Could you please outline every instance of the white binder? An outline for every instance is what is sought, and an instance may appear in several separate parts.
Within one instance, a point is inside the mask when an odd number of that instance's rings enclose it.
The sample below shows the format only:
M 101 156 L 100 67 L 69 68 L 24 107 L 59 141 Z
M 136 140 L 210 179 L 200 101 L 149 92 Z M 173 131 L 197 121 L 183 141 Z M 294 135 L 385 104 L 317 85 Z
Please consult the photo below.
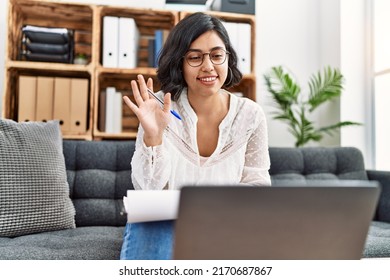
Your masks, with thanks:
M 133 18 L 128 18 L 120 17 L 119 20 L 119 49 L 118 66 L 121 68 L 137 68 L 137 63 L 139 40 L 139 31 Z
M 107 87 L 106 90 L 106 119 L 105 124 L 106 122 L 106 128 L 105 132 L 108 133 L 113 133 L 115 132 L 114 123 L 114 114 L 115 106 L 114 108 L 115 101 L 115 97 L 116 91 L 115 87 Z
M 105 16 L 103 19 L 103 67 L 109 67 L 114 68 L 118 67 L 118 56 L 119 22 L 119 18 L 111 16 Z
M 234 50 L 237 52 L 238 52 L 238 37 L 237 39 L 238 33 L 237 35 L 238 28 L 237 23 L 233 22 L 223 22 L 223 24 L 229 36 L 230 41 Z
M 238 57 L 239 61 L 238 64 L 239 68 L 243 75 L 244 74 L 250 74 L 251 72 L 251 28 L 250 24 L 244 23 L 237 23 L 238 28 L 237 32 L 238 50 Z
M 238 67 L 240 71 L 242 71 L 240 67 L 240 61 L 239 57 L 240 57 L 239 51 L 238 32 L 238 23 L 232 22 L 223 22 L 223 24 L 229 36 L 229 38 L 233 48 L 235 51 L 236 52 L 238 61 L 237 62 L 237 67 Z
M 122 131 L 122 103 L 123 105 L 122 93 L 120 92 L 115 92 L 114 99 L 114 107 L 113 126 L 113 132 L 116 133 L 121 133 Z

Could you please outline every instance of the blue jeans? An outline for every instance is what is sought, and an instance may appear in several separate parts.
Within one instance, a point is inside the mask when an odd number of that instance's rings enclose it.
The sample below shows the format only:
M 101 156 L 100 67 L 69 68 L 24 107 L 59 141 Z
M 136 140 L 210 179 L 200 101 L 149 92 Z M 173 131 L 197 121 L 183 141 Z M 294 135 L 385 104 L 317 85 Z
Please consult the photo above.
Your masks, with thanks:
M 121 260 L 168 260 L 172 259 L 173 241 L 174 239 L 173 234 L 174 222 L 171 220 L 167 221 L 150 222 L 136 223 L 127 223 L 125 228 L 122 247 L 120 257 Z

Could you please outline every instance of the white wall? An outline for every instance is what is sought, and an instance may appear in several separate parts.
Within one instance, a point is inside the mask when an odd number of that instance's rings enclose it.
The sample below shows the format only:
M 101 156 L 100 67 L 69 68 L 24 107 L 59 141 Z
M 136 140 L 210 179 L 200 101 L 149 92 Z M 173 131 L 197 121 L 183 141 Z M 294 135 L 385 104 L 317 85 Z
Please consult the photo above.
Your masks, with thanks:
M 312 118 L 321 126 L 345 120 L 360 122 L 365 125 L 344 128 L 334 137 L 326 137 L 319 143 L 314 143 L 310 145 L 335 146 L 353 146 L 362 150 L 367 167 L 372 167 L 372 135 L 371 88 L 369 74 L 370 64 L 369 57 L 369 0 L 296 0 L 292 1 L 276 0 L 257 0 L 256 4 L 257 68 L 257 78 L 258 100 L 265 110 L 268 118 L 270 146 L 294 146 L 294 140 L 287 130 L 287 124 L 272 119 L 272 113 L 274 106 L 270 94 L 266 92 L 263 76 L 272 66 L 283 65 L 289 68 L 294 73 L 302 88 L 306 89 L 308 79 L 311 74 L 326 66 L 339 67 L 345 78 L 344 90 L 340 99 L 330 104 L 323 104 Z
M 270 94 L 266 92 L 263 76 L 273 66 L 282 65 L 291 70 L 300 84 L 303 94 L 307 93 L 307 84 L 311 75 L 320 70 L 325 66 L 340 67 L 339 58 L 340 54 L 339 39 L 339 0 L 296 0 L 292 1 L 276 0 L 262 0 L 256 1 L 257 29 L 257 74 L 258 100 L 263 106 L 268 117 L 269 133 L 269 140 L 270 146 L 294 146 L 294 140 L 288 131 L 287 124 L 272 119 L 272 113 L 275 108 Z M 313 113 L 313 119 L 320 126 L 331 124 L 338 121 L 340 118 L 339 101 L 329 104 L 325 104 Z M 339 134 L 334 137 L 325 136 L 320 144 L 328 146 L 340 145 Z M 318 145 L 318 143 L 312 143 L 309 145 Z
M 344 0 L 340 1 L 341 13 L 341 26 L 340 30 L 341 36 L 341 68 L 347 80 L 345 93 L 341 99 L 341 120 L 352 120 L 363 123 L 363 126 L 343 130 L 341 136 L 341 146 L 353 146 L 359 148 L 363 153 L 368 168 L 374 168 L 373 126 L 372 107 L 371 65 L 370 56 L 371 51 L 370 34 L 370 1 L 364 0 Z

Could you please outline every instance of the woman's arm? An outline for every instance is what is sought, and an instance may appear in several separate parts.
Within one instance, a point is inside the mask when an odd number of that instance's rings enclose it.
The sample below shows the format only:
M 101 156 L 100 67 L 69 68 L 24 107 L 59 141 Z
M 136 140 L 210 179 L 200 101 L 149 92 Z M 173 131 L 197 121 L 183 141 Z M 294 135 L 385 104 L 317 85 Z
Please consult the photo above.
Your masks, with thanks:
M 167 151 L 167 148 L 164 144 L 164 138 L 161 145 L 147 147 L 143 140 L 143 136 L 144 132 L 142 126 L 139 126 L 136 142 L 135 151 L 131 162 L 132 170 L 132 181 L 135 189 L 152 190 L 161 190 L 167 185 L 171 171 L 171 164 L 170 155 Z
M 254 130 L 249 139 L 247 144 L 247 148 L 245 156 L 245 161 L 242 179 L 241 178 L 241 182 L 253 185 L 266 186 L 271 185 L 271 181 L 269 173 L 270 165 L 270 160 L 268 148 L 268 136 L 266 119 L 264 113 L 262 109 L 259 110 L 258 119 L 259 117 L 258 126 Z
M 168 92 L 164 97 L 164 105 L 162 109 L 157 101 L 149 96 L 148 88 L 153 92 L 153 82 L 150 77 L 146 83 L 142 75 L 137 75 L 137 81 L 132 80 L 131 85 L 135 103 L 134 103 L 125 95 L 123 99 L 127 106 L 132 110 L 139 120 L 140 124 L 138 131 L 136 142 L 136 148 L 132 160 L 132 180 L 135 189 L 163 189 L 167 184 L 171 168 L 166 146 L 164 144 L 164 132 L 170 121 L 170 95 Z

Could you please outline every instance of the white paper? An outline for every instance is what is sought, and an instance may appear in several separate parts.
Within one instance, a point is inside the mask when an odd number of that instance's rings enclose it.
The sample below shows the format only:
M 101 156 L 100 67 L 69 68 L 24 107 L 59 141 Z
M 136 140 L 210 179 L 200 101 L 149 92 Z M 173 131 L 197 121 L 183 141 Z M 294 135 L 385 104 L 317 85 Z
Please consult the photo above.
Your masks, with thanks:
M 129 223 L 144 222 L 176 219 L 178 212 L 180 194 L 180 190 L 128 190 L 127 195 L 123 199 L 125 209 L 127 213 L 127 220 Z

